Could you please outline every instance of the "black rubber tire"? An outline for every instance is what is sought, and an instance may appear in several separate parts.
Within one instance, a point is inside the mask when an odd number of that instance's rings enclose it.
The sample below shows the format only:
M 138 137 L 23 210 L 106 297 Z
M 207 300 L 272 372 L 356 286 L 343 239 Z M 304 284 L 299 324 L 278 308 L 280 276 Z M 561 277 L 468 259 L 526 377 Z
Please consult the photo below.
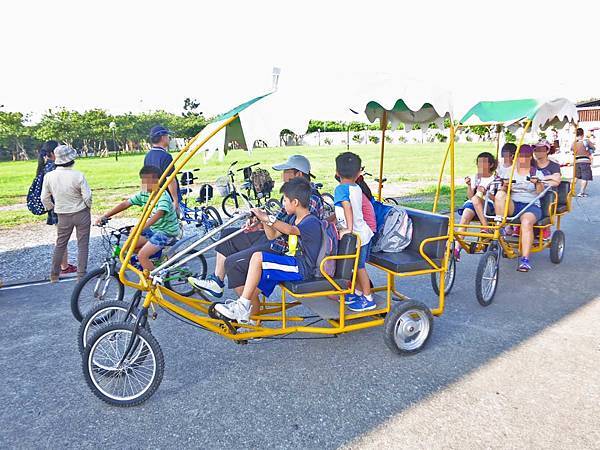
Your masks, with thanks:
M 431 337 L 433 330 L 433 316 L 429 308 L 424 304 L 420 302 L 412 300 L 408 300 L 394 303 L 390 311 L 385 318 L 384 325 L 384 341 L 387 347 L 395 353 L 401 355 L 408 355 L 420 352 L 425 346 Z M 427 330 L 423 331 L 427 333 L 424 337 L 418 337 L 421 341 L 418 346 L 411 348 L 403 348 L 399 346 L 396 337 L 396 331 L 398 327 L 398 323 L 402 316 L 412 311 L 419 315 L 421 320 L 427 320 Z
M 165 287 L 179 294 L 187 297 L 191 296 L 194 292 L 194 288 L 187 282 L 187 278 L 191 276 L 200 279 L 205 279 L 207 275 L 207 263 L 204 255 L 199 255 L 189 262 L 195 261 L 198 263 L 200 268 L 198 272 L 192 272 L 184 274 L 178 278 L 184 283 L 180 284 L 176 284 L 174 285 L 172 280 L 165 280 Z M 181 266 L 180 268 L 174 270 L 181 270 Z M 169 276 L 169 273 L 166 275 Z
M 223 223 L 221 216 L 216 208 L 212 206 L 207 206 L 205 209 L 205 213 L 209 218 L 212 223 L 210 228 L 206 227 L 205 223 L 205 232 L 208 233 L 214 229 L 222 225 Z M 210 238 L 214 243 L 220 239 L 220 234 L 218 233 Z
M 447 277 L 444 291 L 445 295 L 449 295 L 452 289 L 455 282 L 456 276 L 456 260 L 452 254 L 449 259 L 448 266 Z M 440 293 L 439 288 L 438 278 L 440 277 L 441 272 L 431 273 L 431 282 L 434 293 L 439 296 Z
M 553 234 L 552 234 L 550 250 L 550 259 L 552 263 L 556 264 L 560 264 L 562 260 L 564 255 L 565 241 L 565 235 L 563 231 L 559 230 L 555 230 Z
M 476 296 L 480 305 L 485 307 L 490 305 L 493 301 L 493 299 L 497 290 L 500 272 L 499 267 L 498 255 L 497 250 L 493 249 L 484 253 L 480 259 L 477 267 L 475 284 L 476 290 Z M 496 270 L 495 277 L 496 277 L 492 292 L 486 296 L 483 290 L 483 277 L 488 263 L 488 259 L 490 264 L 495 264 Z
M 126 313 L 129 308 L 129 303 L 121 301 L 105 301 L 99 303 L 84 316 L 81 322 L 78 332 L 78 347 L 81 355 L 83 354 L 89 337 L 98 329 L 109 323 L 130 322 L 134 324 L 137 318 L 133 311 L 127 320 L 123 320 Z M 150 332 L 150 325 L 147 319 L 144 328 Z M 91 319 L 97 322 L 90 325 Z M 118 316 L 117 312 L 122 312 Z M 100 314 L 103 317 L 100 319 Z
M 158 342 L 151 333 L 141 327 L 137 331 L 137 335 L 146 342 L 156 361 L 156 370 L 149 386 L 144 392 L 133 398 L 125 400 L 114 399 L 99 390 L 92 380 L 89 367 L 92 363 L 93 355 L 92 353 L 95 349 L 97 341 L 110 334 L 116 331 L 133 332 L 135 324 L 125 323 L 110 323 L 105 326 L 97 330 L 91 337 L 82 358 L 82 367 L 85 380 L 92 391 L 98 398 L 107 403 L 114 406 L 125 407 L 130 407 L 140 405 L 153 395 L 160 385 L 164 374 L 164 357 L 160 346 Z M 151 354 L 149 353 L 144 356 L 144 360 Z
M 83 308 L 82 302 L 80 298 L 83 288 L 90 282 L 94 283 L 94 279 L 104 274 L 106 270 L 104 267 L 100 267 L 87 273 L 75 286 L 71 296 L 71 309 L 73 316 L 80 323 L 83 317 L 91 308 Z M 124 286 L 121 282 L 117 274 L 111 274 L 112 279 L 111 282 L 116 284 L 118 291 L 118 297 L 107 299 L 101 298 L 95 299 L 99 302 L 111 300 L 122 301 L 124 296 Z
M 267 210 L 271 214 L 276 215 L 283 209 L 283 205 L 282 204 L 279 200 L 272 198 L 268 198 L 265 203 L 265 206 Z
M 394 198 L 390 197 L 386 198 L 384 198 L 384 203 L 390 205 L 399 205 L 399 201 Z
M 233 192 L 224 197 L 222 202 L 221 207 L 224 213 L 227 217 L 231 218 L 237 209 L 241 206 L 251 204 L 248 198 L 245 194 L 237 193 L 233 193 Z M 237 198 L 237 207 L 235 207 Z

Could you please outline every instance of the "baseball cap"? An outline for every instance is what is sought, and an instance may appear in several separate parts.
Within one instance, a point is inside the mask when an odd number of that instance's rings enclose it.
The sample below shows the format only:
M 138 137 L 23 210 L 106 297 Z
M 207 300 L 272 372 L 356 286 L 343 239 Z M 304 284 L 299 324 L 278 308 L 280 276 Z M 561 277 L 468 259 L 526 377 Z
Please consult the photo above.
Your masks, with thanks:
M 305 157 L 301 155 L 291 155 L 285 163 L 273 166 L 273 170 L 281 171 L 290 169 L 294 169 L 299 171 L 305 174 L 310 175 L 311 167 L 309 160 Z
M 76 159 L 77 155 L 76 150 L 71 147 L 67 145 L 59 145 L 54 149 L 55 161 L 54 161 L 56 165 L 60 165 L 68 163 Z
M 543 147 L 545 147 L 547 151 L 550 151 L 552 147 L 552 146 L 547 140 L 543 139 L 534 145 L 534 147 L 535 149 Z
M 533 155 L 534 147 L 530 145 L 525 144 L 521 146 L 519 152 L 519 156 L 531 156 Z
M 174 133 L 167 128 L 161 125 L 156 125 L 151 128 L 150 133 L 149 135 L 151 139 L 159 137 L 165 135 L 171 135 Z

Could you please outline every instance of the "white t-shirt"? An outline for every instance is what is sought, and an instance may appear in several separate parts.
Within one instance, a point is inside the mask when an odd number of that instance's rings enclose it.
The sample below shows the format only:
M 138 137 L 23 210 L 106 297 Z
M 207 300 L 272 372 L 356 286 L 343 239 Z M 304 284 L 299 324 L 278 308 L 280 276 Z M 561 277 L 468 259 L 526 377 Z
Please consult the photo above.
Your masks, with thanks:
M 500 164 L 496 172 L 498 177 L 502 179 L 507 179 L 510 177 L 510 173 L 513 165 L 505 166 L 502 164 Z
M 348 184 L 344 183 L 337 186 L 334 193 L 335 212 L 338 225 L 342 228 L 349 228 L 347 223 L 342 205 L 342 201 L 347 201 L 351 204 L 353 216 L 353 231 L 359 235 L 363 246 L 369 243 L 373 235 L 372 231 L 363 217 L 362 209 L 363 193 L 360 187 L 355 184 Z
M 545 177 L 542 172 L 536 169 L 535 175 L 520 175 L 516 169 L 513 178 L 514 183 L 511 188 L 511 198 L 514 202 L 529 203 L 536 198 L 538 194 L 534 185 L 531 181 L 527 180 L 527 177 L 534 176 L 541 180 Z M 540 206 L 539 200 L 534 203 L 538 206 Z
M 481 186 L 485 188 L 487 190 L 489 186 L 493 181 L 495 178 L 493 175 L 489 177 L 480 177 L 477 173 L 470 178 L 471 180 L 471 188 L 474 190 Z

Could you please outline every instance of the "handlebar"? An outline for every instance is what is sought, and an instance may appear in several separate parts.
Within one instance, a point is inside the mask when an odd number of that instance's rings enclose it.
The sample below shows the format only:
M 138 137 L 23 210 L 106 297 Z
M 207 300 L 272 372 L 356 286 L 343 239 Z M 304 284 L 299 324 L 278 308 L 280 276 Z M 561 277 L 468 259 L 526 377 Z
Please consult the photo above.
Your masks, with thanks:
M 236 172 L 240 172 L 245 170 L 246 169 L 254 167 L 260 164 L 261 163 L 257 162 L 253 164 L 236 170 L 238 171 Z

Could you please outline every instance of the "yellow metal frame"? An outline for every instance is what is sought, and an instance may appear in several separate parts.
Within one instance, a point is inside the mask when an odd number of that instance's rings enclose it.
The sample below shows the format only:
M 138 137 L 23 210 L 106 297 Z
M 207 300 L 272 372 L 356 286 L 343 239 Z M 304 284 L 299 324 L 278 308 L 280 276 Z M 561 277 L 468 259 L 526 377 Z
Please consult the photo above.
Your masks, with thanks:
M 477 238 L 474 253 L 484 251 L 490 242 L 495 241 L 499 243 L 507 257 L 511 259 L 518 257 L 521 247 L 521 237 L 520 233 L 517 241 L 502 236 L 500 230 L 507 225 L 508 209 L 511 197 L 511 188 L 518 157 L 526 135 L 533 121 L 528 119 L 525 123 L 523 132 L 519 141 L 511 169 L 507 193 L 502 221 L 485 227 L 480 224 L 470 224 L 460 225 L 461 231 L 455 230 L 455 240 L 462 248 L 471 253 L 471 242 L 466 238 Z M 555 197 L 550 207 L 550 223 L 545 225 L 534 225 L 534 244 L 531 249 L 532 253 L 540 252 L 550 247 L 550 239 L 543 239 L 544 230 L 549 229 L 553 226 L 560 230 L 562 216 L 571 211 L 573 198 L 575 190 L 575 155 L 573 161 L 573 174 L 569 192 L 567 196 L 567 210 L 561 213 L 557 213 L 558 199 L 558 194 L 554 192 Z M 437 205 L 437 199 L 441 182 L 441 173 L 433 211 Z M 478 231 L 483 228 L 492 229 L 494 233 L 485 233 Z M 499 137 L 496 143 L 496 152 L 498 157 L 499 149 Z M 460 125 L 456 128 L 468 128 L 473 125 Z M 495 123 L 478 124 L 479 125 L 500 125 Z M 451 208 L 450 216 L 454 216 L 454 208 Z M 448 155 L 446 154 L 444 164 Z
M 345 295 L 354 292 L 361 242 L 357 234 L 357 248 L 353 254 L 328 256 L 321 261 L 320 270 L 323 276 L 331 285 L 332 289 L 326 291 L 298 294 L 281 285 L 282 292 L 280 301 L 270 302 L 262 296 L 259 313 L 250 317 L 255 321 L 255 325 L 234 323 L 227 324 L 223 321 L 209 316 L 209 309 L 212 302 L 192 297 L 183 296 L 155 282 L 147 271 L 140 271 L 131 265 L 130 261 L 143 228 L 158 200 L 178 173 L 207 141 L 239 116 L 236 115 L 226 120 L 201 141 L 199 132 L 175 157 L 159 181 L 160 189 L 151 193 L 140 218 L 124 245 L 120 257 L 122 264 L 119 274 L 120 280 L 124 285 L 147 292 L 143 304 L 143 308 L 153 308 L 157 305 L 215 333 L 235 341 L 245 341 L 250 339 L 279 336 L 296 332 L 332 335 L 383 325 L 385 314 L 391 310 L 393 294 L 402 299 L 407 298 L 395 289 L 395 278 L 437 273 L 441 273 L 439 305 L 431 311 L 435 315 L 441 315 L 444 308 L 444 282 L 454 235 L 454 220 L 451 215 L 447 235 L 427 239 L 422 242 L 419 250 L 424 260 L 429 264 L 430 268 L 406 273 L 396 273 L 376 264 L 369 264 L 387 273 L 387 285 L 376 287 L 374 291 L 386 291 L 386 302 L 384 307 L 369 311 L 357 313 L 347 313 L 344 300 Z M 289 314 L 289 310 L 301 304 L 299 301 L 286 302 L 289 297 L 295 300 L 305 300 L 319 297 L 332 297 L 339 302 L 339 319 L 326 319 L 328 326 L 304 325 L 305 317 Z M 354 259 L 353 275 L 348 286 L 341 286 L 325 272 L 324 267 L 327 261 L 349 259 Z M 425 246 L 441 240 L 447 241 L 445 254 L 441 265 L 437 265 L 425 252 Z M 450 126 L 450 144 L 445 158 L 450 157 L 451 190 L 454 194 L 454 125 Z M 385 113 L 382 122 L 382 137 L 379 190 L 377 197 L 381 198 L 385 141 L 385 131 L 387 127 L 387 119 Z M 125 276 L 127 271 L 136 275 L 138 280 L 134 282 Z M 264 326 L 264 323 L 280 322 L 280 327 Z M 450 207 L 454 208 L 454 195 L 452 195 Z

